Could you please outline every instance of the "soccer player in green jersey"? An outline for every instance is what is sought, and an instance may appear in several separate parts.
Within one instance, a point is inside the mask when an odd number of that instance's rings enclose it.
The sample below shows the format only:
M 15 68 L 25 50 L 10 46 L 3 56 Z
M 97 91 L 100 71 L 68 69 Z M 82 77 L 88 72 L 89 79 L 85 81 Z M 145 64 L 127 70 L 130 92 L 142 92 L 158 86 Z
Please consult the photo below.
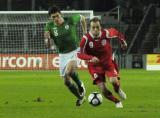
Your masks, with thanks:
M 73 94 L 77 97 L 76 106 L 79 106 L 84 102 L 85 98 L 85 90 L 82 80 L 81 82 L 76 71 L 77 65 L 79 62 L 77 55 L 77 53 L 79 50 L 80 49 L 76 46 L 79 46 L 79 40 L 80 40 L 77 35 L 77 29 L 76 25 L 79 23 L 81 23 L 83 33 L 86 33 L 87 31 L 87 27 L 85 19 L 85 17 L 79 14 L 73 15 L 69 17 L 65 18 L 63 16 L 61 12 L 58 7 L 54 6 L 49 9 L 49 15 L 52 20 L 46 24 L 44 36 L 45 37 L 45 41 L 49 47 L 51 47 L 51 43 L 48 42 L 52 42 L 54 48 L 56 48 L 60 58 L 60 77 L 61 75 L 64 79 L 64 83 Z M 71 81 L 73 80 L 76 84 L 75 84 Z

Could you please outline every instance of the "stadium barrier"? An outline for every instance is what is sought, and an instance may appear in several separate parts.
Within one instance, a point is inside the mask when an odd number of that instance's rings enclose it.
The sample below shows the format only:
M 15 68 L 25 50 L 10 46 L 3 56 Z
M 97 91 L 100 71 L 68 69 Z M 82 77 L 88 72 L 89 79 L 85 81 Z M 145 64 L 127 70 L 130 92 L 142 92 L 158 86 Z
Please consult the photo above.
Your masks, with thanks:
M 147 54 L 146 68 L 146 70 L 160 70 L 160 54 Z
M 0 70 L 54 70 L 59 68 L 59 56 L 56 54 L 0 54 Z M 87 68 L 87 66 L 85 62 L 86 61 L 80 61 L 79 65 L 78 66 L 79 69 L 83 69 Z

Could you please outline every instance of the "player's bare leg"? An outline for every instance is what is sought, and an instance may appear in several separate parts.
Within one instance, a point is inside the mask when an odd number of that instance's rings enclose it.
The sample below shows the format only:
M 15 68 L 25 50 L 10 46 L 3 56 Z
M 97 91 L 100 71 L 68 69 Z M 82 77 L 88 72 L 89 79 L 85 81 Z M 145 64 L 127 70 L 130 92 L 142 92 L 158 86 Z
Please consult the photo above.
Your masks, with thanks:
M 117 108 L 123 108 L 123 106 L 119 99 L 112 95 L 112 94 L 106 87 L 104 82 L 99 83 L 97 84 L 102 93 L 104 97 L 111 101 L 115 103 Z
M 84 83 L 80 81 L 78 77 L 78 73 L 77 75 L 76 70 L 77 68 L 76 61 L 70 61 L 67 65 L 65 73 L 67 74 L 64 74 L 68 77 L 66 78 L 72 78 L 70 79 L 74 80 L 78 87 L 78 89 L 76 86 L 76 89 L 74 88 L 76 91 L 76 96 L 78 99 L 76 103 L 76 106 L 80 106 L 85 100 L 85 89 L 83 84 Z M 71 84 L 75 86 L 73 83 Z
M 123 90 L 120 88 L 120 79 L 119 81 L 117 77 L 112 77 L 111 79 L 110 77 L 110 82 L 111 82 L 114 88 L 114 90 L 119 96 L 122 100 L 125 100 L 127 97 Z

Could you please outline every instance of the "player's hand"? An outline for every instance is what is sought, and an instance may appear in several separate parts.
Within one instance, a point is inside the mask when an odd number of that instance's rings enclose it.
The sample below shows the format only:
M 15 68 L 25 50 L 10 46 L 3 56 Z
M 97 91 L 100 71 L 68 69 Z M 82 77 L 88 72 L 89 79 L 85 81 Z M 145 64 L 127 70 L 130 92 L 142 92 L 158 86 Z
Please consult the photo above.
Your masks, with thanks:
M 46 48 L 50 48 L 50 32 L 45 32 L 44 35 L 44 40 L 46 47 Z
M 45 40 L 46 39 L 50 39 L 50 32 L 45 32 L 44 35 Z
M 127 44 L 125 40 L 121 45 L 121 48 L 124 50 L 128 49 L 127 48 Z
M 56 52 L 56 47 L 52 45 L 50 48 L 53 52 Z
M 44 40 L 46 48 L 51 48 L 50 41 L 50 39 L 45 38 Z
M 97 63 L 99 62 L 99 59 L 96 57 L 94 57 L 88 62 Z

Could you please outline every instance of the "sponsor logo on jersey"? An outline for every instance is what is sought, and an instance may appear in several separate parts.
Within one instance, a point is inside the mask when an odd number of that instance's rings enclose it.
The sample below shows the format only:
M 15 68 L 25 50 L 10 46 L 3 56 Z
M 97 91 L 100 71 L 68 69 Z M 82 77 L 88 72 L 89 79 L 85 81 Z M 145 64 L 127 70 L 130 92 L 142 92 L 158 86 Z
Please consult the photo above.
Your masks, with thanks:
M 54 30 L 58 28 L 56 27 L 51 28 Z
M 101 43 L 103 47 L 104 46 L 106 45 L 106 39 L 102 39 Z
M 92 48 L 93 48 L 94 44 L 93 46 L 93 42 L 89 42 L 89 47 Z
M 69 29 L 69 25 L 65 25 L 65 29 L 68 30 Z

